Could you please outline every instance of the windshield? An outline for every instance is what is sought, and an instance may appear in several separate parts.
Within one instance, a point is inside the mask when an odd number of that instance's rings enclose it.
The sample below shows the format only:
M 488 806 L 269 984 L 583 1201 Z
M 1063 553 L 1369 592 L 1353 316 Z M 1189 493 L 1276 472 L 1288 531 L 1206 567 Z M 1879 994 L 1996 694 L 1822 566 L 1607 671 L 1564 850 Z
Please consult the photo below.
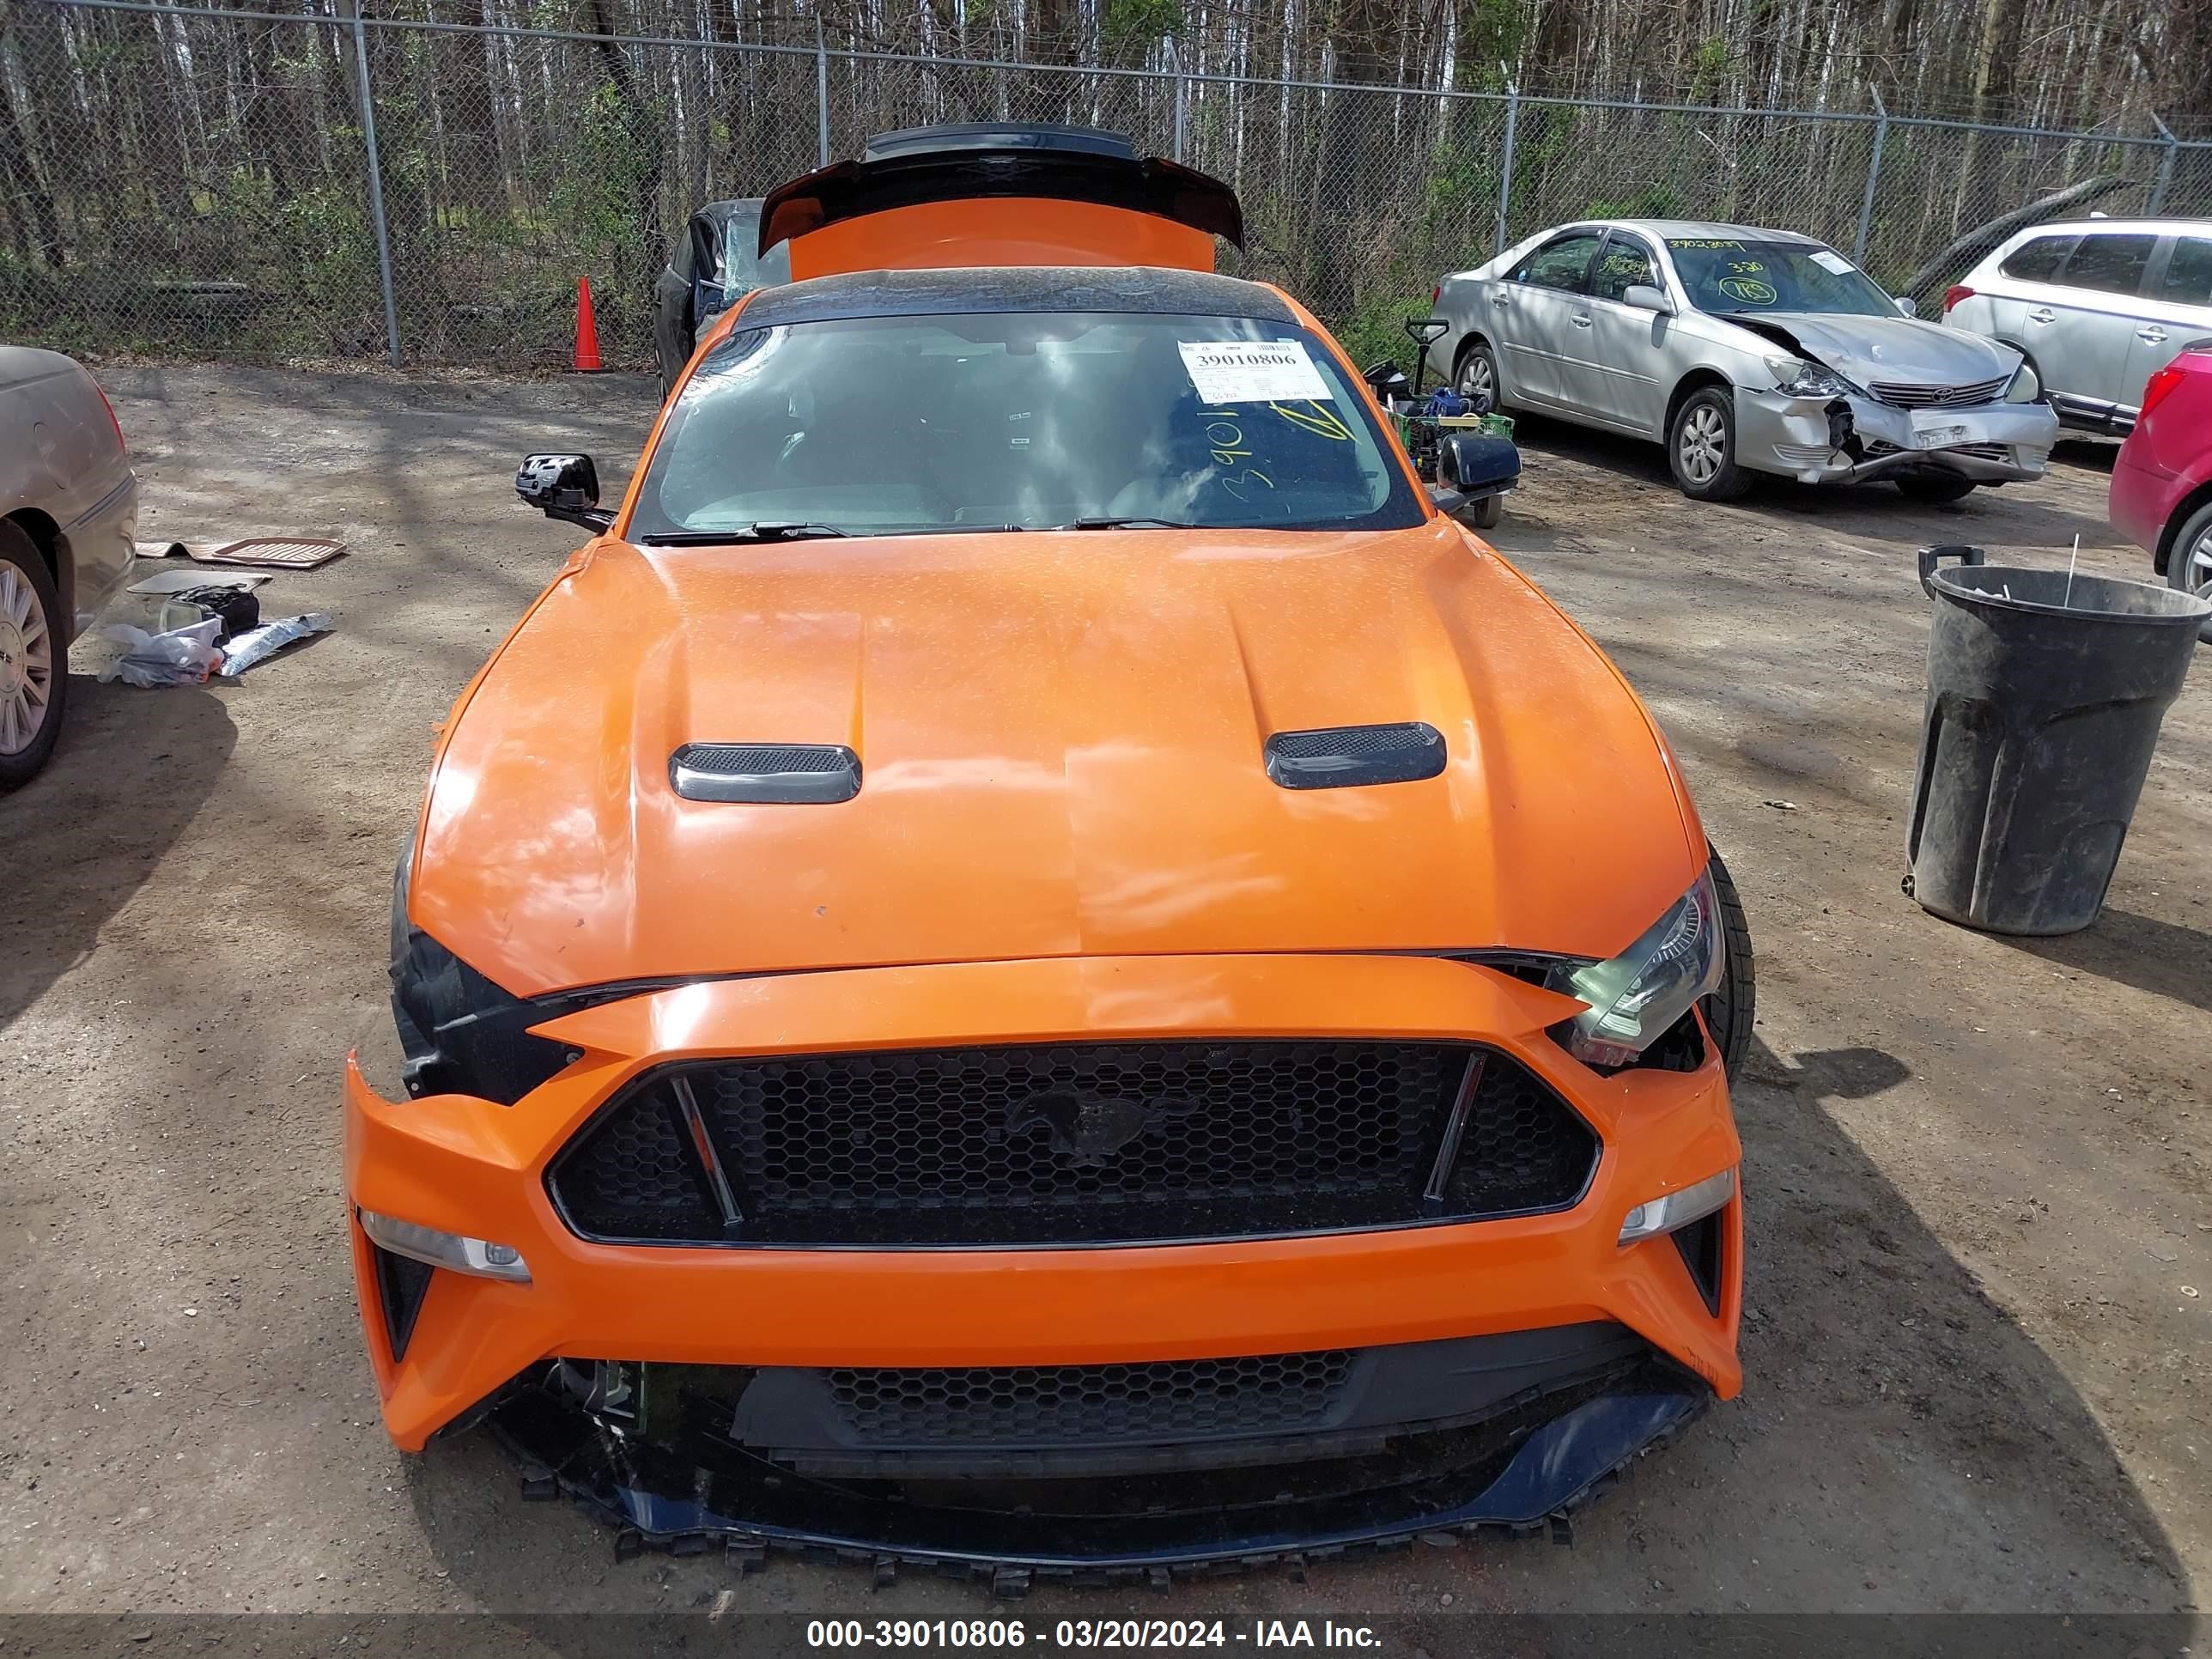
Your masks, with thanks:
M 854 534 L 1062 526 L 1086 520 L 1142 520 L 1210 527 L 1401 527 L 1422 520 L 1412 485 L 1378 433 L 1369 404 L 1316 337 L 1292 325 L 1245 319 L 1127 313 L 1007 313 L 866 318 L 803 323 L 734 332 L 702 359 L 669 413 L 627 532 L 631 538 L 800 522 Z
M 765 287 L 790 282 L 789 243 L 780 241 L 764 254 L 758 251 L 759 213 L 756 210 L 734 214 L 725 226 L 720 270 L 725 307 L 741 295 Z
M 1667 243 L 1683 287 L 1697 309 L 1716 314 L 1754 314 L 1768 311 L 1824 313 L 1894 317 L 1899 314 L 1893 300 L 1844 257 L 1820 246 L 1712 239 L 1669 238 Z

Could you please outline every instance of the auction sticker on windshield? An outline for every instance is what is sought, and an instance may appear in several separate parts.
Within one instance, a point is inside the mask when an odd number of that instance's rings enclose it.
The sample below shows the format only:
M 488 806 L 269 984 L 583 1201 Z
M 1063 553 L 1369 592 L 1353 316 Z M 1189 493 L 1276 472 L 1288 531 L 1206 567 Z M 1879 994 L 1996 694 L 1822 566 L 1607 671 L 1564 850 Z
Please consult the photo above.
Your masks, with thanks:
M 1266 342 L 1244 341 L 1179 342 L 1177 345 L 1200 399 L 1212 404 L 1332 399 L 1328 386 L 1312 362 L 1302 341 Z
M 1811 253 L 1810 258 L 1814 264 L 1834 275 L 1848 275 L 1856 269 L 1848 259 L 1830 250 L 1820 249 Z

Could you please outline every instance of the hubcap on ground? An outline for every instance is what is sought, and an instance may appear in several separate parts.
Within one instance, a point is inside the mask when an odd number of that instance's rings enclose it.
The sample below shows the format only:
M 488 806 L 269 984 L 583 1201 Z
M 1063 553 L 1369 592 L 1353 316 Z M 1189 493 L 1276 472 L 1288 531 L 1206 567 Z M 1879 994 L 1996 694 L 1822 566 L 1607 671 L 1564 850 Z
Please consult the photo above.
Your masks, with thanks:
M 11 565 L 0 564 L 0 754 L 16 754 L 28 748 L 43 727 L 51 695 L 53 669 L 52 638 L 37 596 L 20 571 Z
M 1684 421 L 1677 448 L 1683 472 L 1694 483 L 1701 485 L 1711 482 L 1720 469 L 1724 452 L 1724 432 L 1721 414 L 1709 405 L 1701 405 L 1692 410 Z

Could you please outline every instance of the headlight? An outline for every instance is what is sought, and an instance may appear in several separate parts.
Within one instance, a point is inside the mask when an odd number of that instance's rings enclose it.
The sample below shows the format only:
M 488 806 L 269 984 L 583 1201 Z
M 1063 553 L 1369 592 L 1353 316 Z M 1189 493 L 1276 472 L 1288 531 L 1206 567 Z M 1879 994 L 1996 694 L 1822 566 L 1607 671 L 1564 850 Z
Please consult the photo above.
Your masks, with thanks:
M 590 1000 L 576 997 L 530 1000 L 519 1000 L 462 961 L 436 939 L 410 925 L 406 910 L 413 850 L 411 836 L 400 855 L 395 877 L 391 921 L 392 1006 L 403 1054 L 402 1076 L 410 1097 L 453 1091 L 511 1104 L 568 1063 L 564 1046 L 530 1034 L 529 1029 Z
M 2034 403 L 2041 400 L 2042 392 L 2039 377 L 2029 362 L 2023 359 L 2007 386 L 2004 401 L 2018 404 Z
M 1819 364 L 1796 358 L 1777 357 L 1765 360 L 1769 369 L 1776 378 L 1778 390 L 1789 396 L 1809 398 L 1830 398 L 1847 395 L 1852 389 L 1849 383 L 1829 369 Z
M 1616 958 L 1567 971 L 1553 988 L 1584 1000 L 1589 1006 L 1566 1024 L 1565 1047 L 1585 1064 L 1612 1068 L 1630 1065 L 1701 998 L 1717 988 L 1724 968 L 1724 927 L 1710 869 L 1666 914 Z

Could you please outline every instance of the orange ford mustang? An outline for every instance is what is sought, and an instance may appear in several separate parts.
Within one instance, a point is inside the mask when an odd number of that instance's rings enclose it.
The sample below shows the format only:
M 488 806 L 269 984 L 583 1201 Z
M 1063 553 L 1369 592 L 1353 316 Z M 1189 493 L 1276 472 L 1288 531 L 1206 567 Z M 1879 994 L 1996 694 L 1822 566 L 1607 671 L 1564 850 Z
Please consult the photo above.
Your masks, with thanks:
M 1753 1018 L 1749 940 L 1662 737 L 1613 666 L 1530 582 L 1446 512 L 1498 455 L 1447 441 L 1441 506 L 1417 477 L 1340 347 L 1284 292 L 1212 272 L 1213 240 L 1240 230 L 1225 187 L 1085 131 L 1000 128 L 898 135 L 768 198 L 763 237 L 791 240 L 794 283 L 752 295 L 702 342 L 617 507 L 602 508 L 588 457 L 532 456 L 517 478 L 526 499 L 594 531 L 459 700 L 397 884 L 392 963 L 407 1097 L 386 1101 L 348 1067 L 345 1173 L 359 1302 L 387 1426 L 403 1449 L 484 1418 L 525 1455 L 533 1491 L 578 1497 L 647 1543 L 821 1547 L 981 1572 L 1011 1591 L 1040 1571 L 1109 1577 L 1286 1559 L 1440 1530 L 1553 1526 L 1645 1447 L 1739 1384 L 1740 1154 L 1724 1079 Z

